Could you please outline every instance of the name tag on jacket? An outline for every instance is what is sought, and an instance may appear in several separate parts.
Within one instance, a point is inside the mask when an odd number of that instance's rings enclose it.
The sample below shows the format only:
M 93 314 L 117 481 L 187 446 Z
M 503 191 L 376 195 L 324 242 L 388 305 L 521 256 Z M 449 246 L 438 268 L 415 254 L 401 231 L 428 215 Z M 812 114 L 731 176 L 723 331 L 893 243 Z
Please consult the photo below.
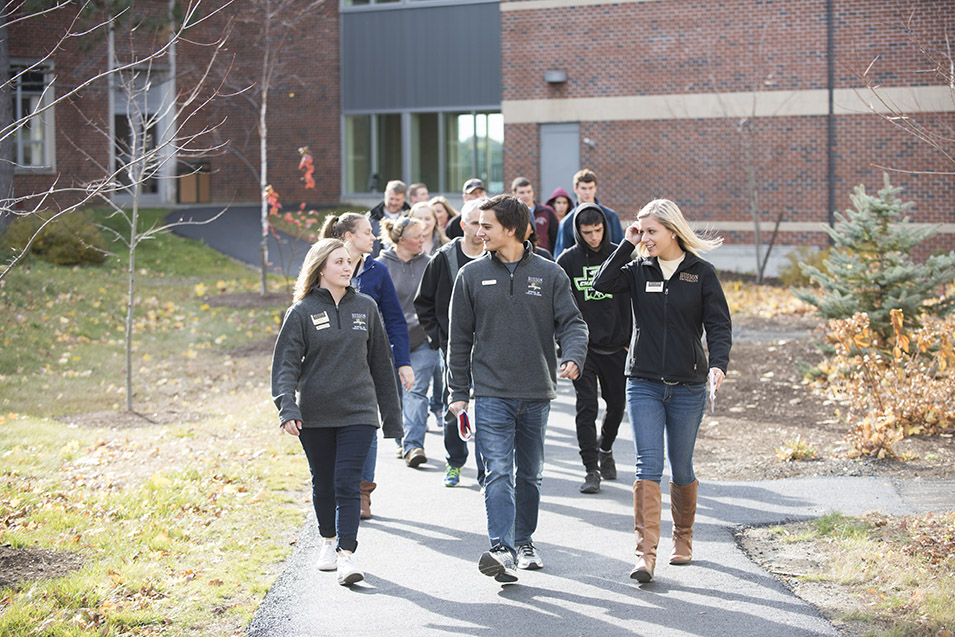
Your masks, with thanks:
M 483 286 L 487 286 L 497 284 L 498 280 L 482 280 L 482 284 Z
M 650 281 L 646 281 L 646 292 L 663 292 L 664 286 L 664 282 L 660 281 L 656 282 Z

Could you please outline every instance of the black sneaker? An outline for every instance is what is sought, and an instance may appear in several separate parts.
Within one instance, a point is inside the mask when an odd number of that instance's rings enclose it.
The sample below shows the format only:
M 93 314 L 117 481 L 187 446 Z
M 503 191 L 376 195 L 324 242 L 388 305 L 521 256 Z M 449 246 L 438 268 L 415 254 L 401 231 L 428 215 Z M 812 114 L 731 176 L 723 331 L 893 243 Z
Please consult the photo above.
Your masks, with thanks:
M 599 492 L 600 488 L 601 475 L 599 471 L 596 470 L 592 471 L 588 471 L 586 475 L 584 483 L 579 487 L 579 491 L 584 494 L 595 494 Z
M 479 561 L 479 569 L 481 573 L 487 576 L 494 577 L 496 581 L 506 584 L 515 582 L 518 580 L 516 567 L 512 556 L 509 550 L 503 547 L 497 547 L 487 552 L 483 553 Z
M 611 451 L 604 451 L 598 448 L 598 456 L 599 468 L 602 479 L 607 480 L 616 480 L 617 476 L 617 473 L 613 456 Z

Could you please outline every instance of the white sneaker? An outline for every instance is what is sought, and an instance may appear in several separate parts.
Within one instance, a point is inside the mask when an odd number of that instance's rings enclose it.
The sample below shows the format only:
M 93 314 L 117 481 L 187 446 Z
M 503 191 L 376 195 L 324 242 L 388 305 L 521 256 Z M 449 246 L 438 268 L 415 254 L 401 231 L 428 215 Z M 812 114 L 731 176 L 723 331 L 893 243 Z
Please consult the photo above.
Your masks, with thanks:
M 337 566 L 337 557 L 336 550 L 337 538 L 323 538 L 318 559 L 318 569 L 322 571 L 329 571 L 336 570 Z
M 539 553 L 532 543 L 528 543 L 518 547 L 517 551 L 518 555 L 517 568 L 527 570 L 534 570 L 543 568 L 543 563 Z
M 349 586 L 363 580 L 364 576 L 361 570 L 354 564 L 352 553 L 344 551 L 339 551 L 337 559 L 337 575 L 338 583 L 343 586 Z
M 503 547 L 497 547 L 487 552 L 483 553 L 479 561 L 479 569 L 482 574 L 495 578 L 495 580 L 503 584 L 509 584 L 518 581 L 517 573 L 514 561 L 509 550 Z

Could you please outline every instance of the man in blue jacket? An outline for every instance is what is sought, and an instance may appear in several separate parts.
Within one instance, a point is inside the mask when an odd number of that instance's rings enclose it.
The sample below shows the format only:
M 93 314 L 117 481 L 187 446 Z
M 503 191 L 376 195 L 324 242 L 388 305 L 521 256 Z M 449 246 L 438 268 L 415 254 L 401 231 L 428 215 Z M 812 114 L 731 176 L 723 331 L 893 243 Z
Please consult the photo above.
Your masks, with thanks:
M 585 168 L 575 173 L 573 187 L 578 200 L 576 209 L 570 212 L 561 220 L 558 231 L 557 241 L 553 251 L 555 258 L 575 244 L 574 235 L 574 224 L 573 220 L 577 209 L 584 204 L 594 204 L 600 207 L 607 221 L 607 225 L 611 242 L 618 244 L 624 239 L 624 233 L 617 213 L 611 209 L 597 202 L 597 176 L 592 170 Z
M 473 378 L 477 451 L 485 460 L 485 504 L 491 549 L 480 556 L 479 571 L 505 584 L 517 581 L 516 568 L 539 569 L 544 565 L 531 537 L 537 527 L 544 456 L 544 441 L 551 400 L 555 399 L 557 377 L 576 379 L 587 357 L 587 327 L 574 301 L 567 276 L 558 265 L 535 254 L 530 243 L 522 241 L 530 222 L 528 207 L 512 195 L 498 195 L 481 205 L 479 234 L 488 253 L 461 268 L 452 291 L 448 358 L 451 411 L 456 415 L 467 408 Z M 558 367 L 556 343 L 560 344 L 563 358 Z

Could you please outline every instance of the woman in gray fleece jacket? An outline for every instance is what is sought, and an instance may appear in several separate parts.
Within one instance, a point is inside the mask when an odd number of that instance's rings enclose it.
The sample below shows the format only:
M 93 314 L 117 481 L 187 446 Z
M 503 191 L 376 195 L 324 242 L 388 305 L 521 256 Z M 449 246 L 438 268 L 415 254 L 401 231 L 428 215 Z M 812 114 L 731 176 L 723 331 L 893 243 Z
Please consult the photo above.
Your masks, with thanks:
M 313 504 L 323 540 L 318 563 L 319 570 L 337 570 L 339 583 L 347 586 L 363 579 L 363 574 L 355 565 L 351 554 L 356 550 L 360 511 L 360 489 L 361 471 L 378 426 L 378 412 L 380 406 L 385 438 L 401 436 L 400 409 L 389 343 L 375 301 L 349 287 L 352 270 L 349 254 L 341 240 L 324 238 L 310 248 L 296 283 L 292 306 L 287 310 L 273 353 L 271 385 L 281 428 L 301 441 L 311 471 Z

